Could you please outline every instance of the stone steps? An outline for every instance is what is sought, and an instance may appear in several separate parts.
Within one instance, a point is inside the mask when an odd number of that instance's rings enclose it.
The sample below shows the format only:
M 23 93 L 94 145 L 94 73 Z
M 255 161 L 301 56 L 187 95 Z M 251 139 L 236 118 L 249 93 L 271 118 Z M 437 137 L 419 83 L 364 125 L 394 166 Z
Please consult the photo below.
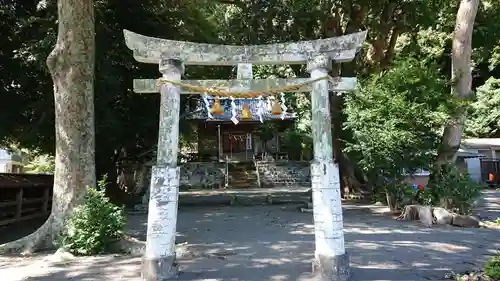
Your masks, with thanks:
M 258 178 L 255 169 L 254 163 L 234 163 L 229 165 L 229 188 L 255 188 L 258 184 L 257 180 Z

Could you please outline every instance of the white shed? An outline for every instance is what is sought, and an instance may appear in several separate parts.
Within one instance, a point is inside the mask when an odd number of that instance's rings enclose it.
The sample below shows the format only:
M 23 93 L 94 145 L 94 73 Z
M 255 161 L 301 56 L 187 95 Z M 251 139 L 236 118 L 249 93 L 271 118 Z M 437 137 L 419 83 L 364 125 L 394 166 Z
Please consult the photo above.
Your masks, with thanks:
M 18 155 L 14 153 L 10 153 L 8 150 L 0 148 L 0 173 L 22 173 L 23 167 L 22 160 L 21 156 Z

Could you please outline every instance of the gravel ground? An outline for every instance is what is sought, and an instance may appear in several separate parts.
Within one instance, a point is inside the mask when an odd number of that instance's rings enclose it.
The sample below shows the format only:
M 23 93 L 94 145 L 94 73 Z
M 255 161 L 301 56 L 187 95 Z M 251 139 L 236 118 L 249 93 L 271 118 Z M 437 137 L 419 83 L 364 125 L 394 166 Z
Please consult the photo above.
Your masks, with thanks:
M 181 272 L 180 280 L 191 281 L 287 281 L 309 280 L 306 273 L 310 272 L 314 249 L 314 239 L 311 213 L 300 213 L 294 205 L 269 205 L 249 207 L 185 207 L 180 210 L 178 224 L 179 240 L 188 242 L 187 253 L 179 260 Z M 400 222 L 381 214 L 386 209 L 376 206 L 344 205 L 344 214 L 346 247 L 350 255 L 354 280 L 443 280 L 444 274 L 450 270 L 462 271 L 479 267 L 486 257 L 500 247 L 500 231 L 491 229 L 464 229 L 446 226 L 422 227 L 418 222 Z M 0 256 L 0 281 L 34 280 L 41 281 L 94 281 L 114 280 L 140 281 L 140 257 L 114 255 L 58 260 L 45 253 L 30 258 Z M 485 195 L 480 212 L 482 216 L 500 217 L 500 192 L 488 191 Z M 144 240 L 146 215 L 129 215 L 129 234 Z

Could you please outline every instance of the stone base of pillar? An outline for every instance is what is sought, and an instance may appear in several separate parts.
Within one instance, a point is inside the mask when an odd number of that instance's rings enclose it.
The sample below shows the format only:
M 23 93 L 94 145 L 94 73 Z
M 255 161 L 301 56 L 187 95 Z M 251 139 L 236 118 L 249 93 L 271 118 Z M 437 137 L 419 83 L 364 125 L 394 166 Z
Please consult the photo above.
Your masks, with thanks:
M 330 256 L 318 255 L 314 261 L 312 265 L 313 275 L 316 278 L 313 280 L 324 281 L 351 281 L 351 273 L 348 252 L 343 255 L 337 256 Z
M 167 256 L 159 258 L 143 258 L 142 265 L 142 281 L 159 281 L 176 280 L 178 276 L 178 265 L 176 262 L 175 256 Z

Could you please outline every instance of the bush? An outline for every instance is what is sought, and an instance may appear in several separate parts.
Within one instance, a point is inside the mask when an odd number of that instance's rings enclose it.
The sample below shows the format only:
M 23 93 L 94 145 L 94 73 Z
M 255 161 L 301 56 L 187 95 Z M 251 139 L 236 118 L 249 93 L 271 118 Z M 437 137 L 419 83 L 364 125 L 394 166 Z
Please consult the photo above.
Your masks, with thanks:
M 73 213 L 65 225 L 65 230 L 62 237 L 62 246 L 75 255 L 94 255 L 110 251 L 113 244 L 121 238 L 126 221 L 123 208 L 117 206 L 110 202 L 105 194 L 106 182 L 106 176 L 98 182 L 98 188 L 87 188 L 87 194 L 82 205 L 76 207 Z
M 500 254 L 497 254 L 489 259 L 486 263 L 484 269 L 485 274 L 490 278 L 494 280 L 500 280 Z
M 432 171 L 432 177 L 429 187 L 432 197 L 431 203 L 434 205 L 439 205 L 443 207 L 457 212 L 463 214 L 468 214 L 472 209 L 476 200 L 481 196 L 481 190 L 485 187 L 481 184 L 471 181 L 468 174 L 463 172 L 453 163 L 448 163 Z
M 439 130 L 448 120 L 447 104 L 450 99 L 450 94 L 445 89 L 445 82 L 436 65 L 430 65 L 413 58 L 405 58 L 396 62 L 391 69 L 372 76 L 365 80 L 360 81 L 356 92 L 346 96 L 345 109 L 346 117 L 345 130 L 352 132 L 353 140 L 346 140 L 346 150 L 368 175 L 387 177 L 392 178 L 400 176 L 403 169 L 410 170 L 421 168 L 432 161 L 433 153 L 437 148 L 440 142 Z
M 411 203 L 411 199 L 414 196 L 412 188 L 401 179 L 391 180 L 385 179 L 383 183 L 379 185 L 376 192 L 382 192 L 384 196 L 388 206 L 390 207 L 391 211 L 395 211 L 402 208 L 405 205 Z M 377 194 L 377 196 L 380 201 L 381 196 Z M 381 200 L 382 202 L 385 200 Z
M 376 185 L 374 191 L 374 198 L 382 202 L 386 200 L 391 210 L 399 209 L 408 204 L 415 204 L 439 206 L 461 214 L 469 214 L 473 207 L 476 201 L 480 196 L 484 185 L 471 181 L 468 174 L 461 171 L 454 163 L 442 165 L 439 170 L 435 169 L 432 172 L 433 179 L 428 186 L 412 186 L 405 182 L 403 178 L 395 179 L 384 179 L 383 182 Z
M 376 185 L 378 198 L 387 193 L 393 202 L 401 200 L 401 196 L 407 193 L 408 185 L 403 183 L 405 171 L 410 172 L 420 168 L 425 169 L 433 160 L 435 152 L 439 146 L 441 138 L 440 130 L 449 121 L 449 114 L 454 105 L 453 100 L 446 88 L 446 83 L 436 66 L 414 58 L 405 57 L 397 61 L 390 69 L 372 76 L 365 80 L 360 81 L 357 91 L 345 97 L 345 108 L 344 112 L 346 116 L 344 131 L 352 134 L 353 139 L 345 139 L 346 145 L 344 150 L 352 161 L 357 163 L 366 177 L 366 181 Z M 397 184 L 390 184 L 382 183 L 384 178 L 393 179 Z

